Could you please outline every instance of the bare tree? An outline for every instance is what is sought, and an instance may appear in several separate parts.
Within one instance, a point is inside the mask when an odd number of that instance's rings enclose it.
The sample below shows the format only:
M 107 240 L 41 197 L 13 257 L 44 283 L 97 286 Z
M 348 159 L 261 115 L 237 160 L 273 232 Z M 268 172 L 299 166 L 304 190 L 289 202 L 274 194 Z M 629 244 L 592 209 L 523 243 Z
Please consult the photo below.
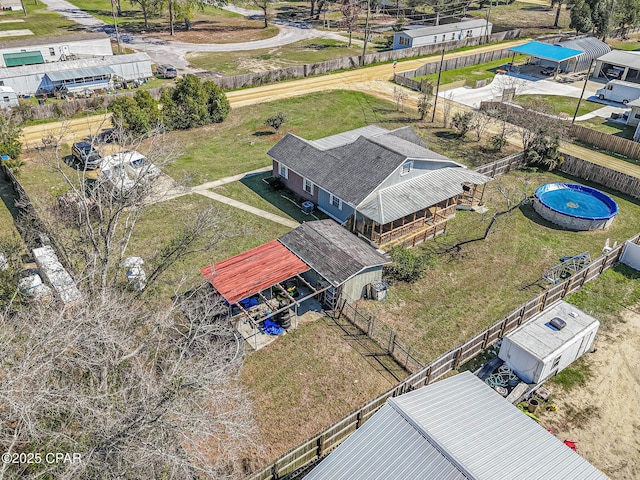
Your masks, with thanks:
M 361 1 L 357 0 L 345 0 L 340 5 L 340 11 L 343 17 L 339 24 L 346 29 L 349 34 L 349 40 L 348 47 L 351 47 L 352 43 L 352 33 L 357 28 L 359 15 L 362 9 Z
M 442 104 L 443 126 L 445 128 L 449 128 L 449 124 L 451 116 L 451 112 L 453 105 L 453 94 L 450 92 L 443 95 Z
M 422 81 L 420 88 L 420 93 L 418 97 L 418 111 L 420 115 L 420 120 L 422 121 L 433 106 L 433 92 L 434 87 L 432 81 Z
M 403 89 L 399 87 L 395 86 L 394 87 L 394 92 L 393 92 L 397 110 L 402 111 L 404 111 L 404 100 L 409 97 L 408 96 L 407 92 Z
M 491 127 L 493 123 L 491 117 L 490 117 L 479 112 L 474 112 L 470 124 L 470 129 L 475 135 L 478 142 L 485 136 Z
M 72 308 L 51 304 L 34 303 L 27 309 L 0 313 L 0 408 L 3 420 L 0 424 L 0 446 L 3 452 L 42 455 L 42 461 L 34 464 L 4 462 L 0 467 L 0 478 L 118 479 L 125 478 L 155 479 L 160 478 L 238 478 L 245 474 L 242 465 L 255 449 L 251 405 L 238 380 L 239 369 L 243 358 L 243 343 L 228 320 L 222 300 L 208 285 L 162 306 L 136 302 L 129 292 L 106 289 L 98 296 L 88 296 Z M 45 460 L 46 452 L 70 453 L 70 462 Z

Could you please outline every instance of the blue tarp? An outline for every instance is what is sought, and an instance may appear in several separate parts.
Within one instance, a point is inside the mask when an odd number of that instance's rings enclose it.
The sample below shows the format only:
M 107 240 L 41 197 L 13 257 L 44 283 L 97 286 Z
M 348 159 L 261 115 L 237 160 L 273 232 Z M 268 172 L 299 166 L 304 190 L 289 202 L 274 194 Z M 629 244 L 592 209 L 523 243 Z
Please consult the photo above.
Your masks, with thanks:
M 509 50 L 516 53 L 528 55 L 538 58 L 558 63 L 578 56 L 584 53 L 583 51 L 571 49 L 555 45 L 534 41 L 532 41 L 522 45 L 510 48 Z
M 267 319 L 263 322 L 263 326 L 264 330 L 267 335 L 279 335 L 283 333 L 284 329 L 280 326 L 271 320 Z

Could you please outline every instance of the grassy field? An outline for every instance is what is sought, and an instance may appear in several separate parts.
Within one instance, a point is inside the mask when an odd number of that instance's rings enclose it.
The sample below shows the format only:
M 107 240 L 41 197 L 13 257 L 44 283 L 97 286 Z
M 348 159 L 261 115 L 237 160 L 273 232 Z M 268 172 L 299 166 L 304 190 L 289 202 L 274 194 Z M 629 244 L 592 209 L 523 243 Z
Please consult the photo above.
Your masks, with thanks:
M 590 251 L 592 258 L 598 257 L 606 238 L 621 242 L 640 231 L 640 203 L 598 187 L 612 195 L 621 210 L 608 231 L 580 232 L 564 231 L 541 219 L 528 204 L 499 219 L 486 240 L 464 245 L 458 254 L 446 254 L 445 250 L 460 241 L 481 237 L 493 212 L 506 209 L 506 200 L 498 188 L 517 201 L 524 196 L 522 192 L 530 194 L 541 184 L 551 181 L 579 181 L 575 179 L 548 173 L 518 172 L 512 173 L 489 184 L 484 199 L 489 210 L 484 216 L 471 212 L 458 212 L 456 218 L 448 224 L 447 233 L 422 245 L 419 249 L 426 254 L 437 253 L 436 266 L 429 270 L 425 278 L 413 284 L 395 283 L 391 285 L 388 300 L 383 303 L 365 302 L 364 307 L 391 325 L 403 339 L 408 339 L 429 360 L 458 345 L 538 293 L 549 284 L 540 281 L 541 275 L 548 269 L 560 262 L 560 257 Z
M 301 200 L 291 193 L 285 190 L 275 190 L 263 180 L 271 176 L 271 172 L 261 174 L 248 177 L 240 181 L 234 182 L 212 189 L 216 193 L 238 200 L 247 204 L 278 215 L 295 220 L 301 223 L 307 221 L 318 219 L 326 219 L 328 217 L 319 211 L 314 212 L 313 216 L 303 214 L 299 205 Z
M 579 125 L 586 127 L 615 136 L 617 136 L 628 139 L 632 139 L 635 132 L 635 127 L 600 117 L 596 117 L 590 119 L 578 122 Z
M 298 65 L 309 64 L 344 57 L 356 56 L 362 53 L 362 48 L 354 45 L 350 49 L 347 43 L 335 40 L 315 38 L 273 48 L 255 50 L 212 53 L 192 53 L 187 56 L 187 60 L 196 67 L 208 70 L 227 76 L 281 68 Z
M 605 41 L 611 48 L 616 49 L 628 51 L 635 51 L 640 50 L 640 34 L 635 34 L 628 36 L 631 37 L 627 40 L 610 38 Z
M 245 361 L 242 374 L 243 381 L 252 392 L 255 416 L 258 423 L 267 463 L 366 402 L 392 387 L 388 380 L 379 373 L 348 343 L 342 330 L 331 319 L 323 319 L 303 326 L 298 330 L 281 338 L 263 349 L 249 354 Z
M 552 8 L 549 4 L 545 5 L 541 5 L 537 3 L 529 3 L 525 1 L 517 1 L 507 5 L 503 4 L 491 7 L 490 20 L 495 26 L 512 29 L 513 28 L 521 28 L 524 35 L 536 35 L 556 33 L 559 29 L 568 29 L 570 21 L 569 13 L 563 5 L 561 12 L 559 22 L 559 27 L 553 27 L 556 12 L 556 8 Z M 485 19 L 487 14 L 487 8 L 480 9 L 468 9 L 468 15 Z
M 481 64 L 473 65 L 452 70 L 442 72 L 441 77 L 440 84 L 444 85 L 465 80 L 467 85 L 474 86 L 476 81 L 488 79 L 492 79 L 495 75 L 497 70 L 511 60 L 509 59 L 501 59 Z M 418 81 L 424 79 L 429 80 L 435 84 L 437 83 L 438 74 L 434 73 L 413 78 Z M 514 64 L 518 64 L 526 58 L 525 56 L 516 56 L 514 60 Z
M 62 35 L 77 32 L 84 31 L 74 22 L 66 19 L 60 15 L 47 9 L 46 5 L 41 3 L 35 5 L 30 2 L 24 2 L 27 13 L 26 17 L 23 12 L 14 11 L 8 12 L 2 12 L 0 15 L 0 32 L 12 30 L 30 29 L 34 35 L 24 36 L 4 36 L 0 37 L 1 41 L 11 40 L 27 39 L 37 37 Z
M 514 100 L 514 103 L 525 106 L 531 105 L 534 102 L 543 102 L 549 112 L 559 115 L 563 114 L 572 117 L 574 113 L 578 102 L 577 98 L 554 95 L 540 95 L 526 94 L 524 95 L 517 95 Z M 586 114 L 603 107 L 604 105 L 583 99 L 578 110 L 578 116 Z

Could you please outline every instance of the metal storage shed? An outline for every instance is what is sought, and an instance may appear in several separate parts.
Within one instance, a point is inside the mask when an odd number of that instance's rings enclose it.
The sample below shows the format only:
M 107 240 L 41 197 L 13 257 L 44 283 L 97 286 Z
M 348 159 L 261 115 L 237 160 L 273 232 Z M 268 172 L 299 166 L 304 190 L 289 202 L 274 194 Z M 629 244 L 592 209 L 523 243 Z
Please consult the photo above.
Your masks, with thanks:
M 640 83 L 640 52 L 616 50 L 613 50 L 597 59 L 592 77 L 596 78 L 601 77 L 610 80 L 614 79 L 633 82 Z
M 87 89 L 108 88 L 111 78 L 115 73 L 109 66 L 96 66 L 92 67 L 63 70 L 46 73 L 43 83 L 44 88 L 50 87 L 55 90 L 64 88 L 69 92 L 86 90 Z
M 587 71 L 590 69 L 592 62 L 601 56 L 611 51 L 611 48 L 605 43 L 594 37 L 586 37 L 565 41 L 555 45 L 563 47 L 583 51 L 583 54 L 578 57 L 577 62 L 571 71 L 578 72 Z M 562 66 L 563 70 L 569 70 L 568 66 Z
M 389 400 L 379 411 L 308 474 L 304 480 L 344 480 L 359 479 L 376 480 L 481 480 L 514 479 L 575 480 L 606 480 L 606 476 L 470 372 L 465 372 Z
M 537 384 L 556 374 L 582 355 L 591 347 L 599 326 L 598 320 L 564 301 L 560 301 L 541 313 L 533 319 L 509 334 L 502 341 L 499 356 L 522 380 L 530 384 Z

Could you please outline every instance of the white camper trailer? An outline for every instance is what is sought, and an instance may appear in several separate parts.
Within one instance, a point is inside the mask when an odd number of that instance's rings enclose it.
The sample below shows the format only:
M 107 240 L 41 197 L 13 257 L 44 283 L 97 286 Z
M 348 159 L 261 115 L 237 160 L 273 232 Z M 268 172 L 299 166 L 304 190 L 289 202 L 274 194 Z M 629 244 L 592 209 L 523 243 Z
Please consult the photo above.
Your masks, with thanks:
M 0 108 L 10 108 L 18 106 L 19 102 L 18 97 L 16 93 L 12 88 L 4 86 L 0 86 Z
M 640 84 L 617 80 L 611 80 L 604 87 L 597 90 L 596 95 L 600 100 L 608 100 L 625 104 L 637 99 L 640 98 Z
M 538 384 L 561 371 L 590 349 L 599 326 L 598 320 L 563 301 L 559 301 L 533 319 L 503 338 L 498 357 L 524 381 L 530 384 Z

